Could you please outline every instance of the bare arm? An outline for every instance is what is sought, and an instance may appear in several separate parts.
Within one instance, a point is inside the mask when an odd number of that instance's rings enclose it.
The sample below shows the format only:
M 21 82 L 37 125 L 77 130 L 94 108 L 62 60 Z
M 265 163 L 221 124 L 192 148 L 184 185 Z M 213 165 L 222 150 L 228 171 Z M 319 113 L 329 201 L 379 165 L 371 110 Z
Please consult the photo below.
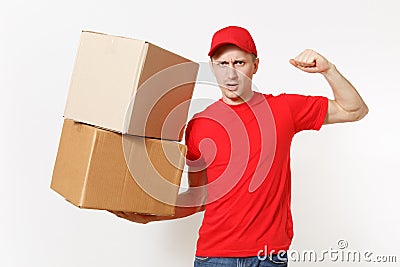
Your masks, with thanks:
M 119 217 L 135 222 L 144 224 L 153 221 L 167 220 L 176 219 L 189 216 L 196 213 L 204 210 L 207 196 L 206 193 L 207 175 L 205 169 L 201 171 L 195 172 L 189 167 L 188 178 L 189 186 L 188 190 L 178 195 L 177 203 L 175 207 L 175 213 L 173 216 L 169 216 L 147 215 L 128 212 L 110 211 Z
M 334 100 L 329 100 L 328 105 L 328 110 L 323 124 L 330 124 L 335 123 L 356 121 L 362 119 L 368 112 L 368 108 L 359 94 L 352 84 L 337 70 L 335 65 L 330 62 L 324 57 L 313 50 L 307 49 L 298 55 L 295 59 L 291 59 L 290 63 L 296 67 L 308 73 L 321 73 L 325 78 L 329 84 L 334 94 Z

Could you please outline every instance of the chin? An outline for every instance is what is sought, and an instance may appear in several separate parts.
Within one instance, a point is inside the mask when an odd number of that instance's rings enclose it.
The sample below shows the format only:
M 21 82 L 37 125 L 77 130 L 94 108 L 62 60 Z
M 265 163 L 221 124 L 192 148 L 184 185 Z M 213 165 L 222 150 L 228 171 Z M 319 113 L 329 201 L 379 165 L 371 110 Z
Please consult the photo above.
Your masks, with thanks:
M 230 99 L 235 100 L 239 99 L 240 97 L 239 95 L 233 92 L 229 92 L 224 94 L 225 97 Z
M 226 89 L 224 89 L 222 93 L 227 97 L 230 98 L 237 98 L 240 96 L 240 92 L 239 94 L 238 90 L 233 91 Z
M 224 94 L 224 98 L 231 102 L 231 104 L 236 103 L 236 104 L 241 103 L 243 102 L 242 98 L 239 95 L 232 92 L 228 92 L 230 93 Z

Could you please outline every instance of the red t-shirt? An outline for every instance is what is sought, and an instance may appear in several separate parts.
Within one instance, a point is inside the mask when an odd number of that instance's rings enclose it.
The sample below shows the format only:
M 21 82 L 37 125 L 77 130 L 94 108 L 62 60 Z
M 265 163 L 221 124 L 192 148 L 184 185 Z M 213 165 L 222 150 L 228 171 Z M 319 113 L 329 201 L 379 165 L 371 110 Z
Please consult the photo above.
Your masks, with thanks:
M 228 105 L 220 99 L 192 118 L 186 127 L 185 140 L 188 148 L 187 157 L 187 164 L 194 167 L 207 168 L 208 183 L 207 188 L 208 198 L 203 222 L 199 230 L 196 256 L 239 257 L 255 256 L 267 246 L 269 252 L 289 249 L 293 236 L 293 226 L 290 206 L 291 196 L 290 147 L 294 134 L 303 130 L 320 130 L 327 111 L 328 98 L 320 96 L 305 96 L 293 94 L 267 95 L 256 92 L 248 102 L 237 105 Z

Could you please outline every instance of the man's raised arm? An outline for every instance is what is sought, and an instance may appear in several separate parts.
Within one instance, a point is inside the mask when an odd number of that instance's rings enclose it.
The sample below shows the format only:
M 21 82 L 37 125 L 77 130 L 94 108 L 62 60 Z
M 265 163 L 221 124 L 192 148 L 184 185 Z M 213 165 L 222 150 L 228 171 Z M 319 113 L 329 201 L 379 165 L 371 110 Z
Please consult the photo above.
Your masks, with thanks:
M 335 65 L 330 62 L 324 57 L 313 50 L 307 49 L 294 58 L 290 60 L 290 63 L 301 70 L 310 73 L 321 73 L 329 83 L 334 95 L 334 100 L 329 100 L 328 105 L 328 110 L 323 124 L 330 124 L 335 123 L 356 121 L 365 117 L 368 112 L 368 108 L 359 94 L 352 84 L 337 70 Z

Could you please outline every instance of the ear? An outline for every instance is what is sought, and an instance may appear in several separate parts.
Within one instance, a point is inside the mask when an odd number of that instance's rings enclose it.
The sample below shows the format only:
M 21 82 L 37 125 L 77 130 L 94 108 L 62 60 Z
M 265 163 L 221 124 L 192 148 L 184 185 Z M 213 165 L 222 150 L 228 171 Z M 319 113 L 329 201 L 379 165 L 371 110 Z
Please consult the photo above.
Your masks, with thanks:
M 253 65 L 254 63 L 254 69 L 253 74 L 257 74 L 256 73 L 258 69 L 259 62 L 259 58 L 257 58 L 255 59 Z

